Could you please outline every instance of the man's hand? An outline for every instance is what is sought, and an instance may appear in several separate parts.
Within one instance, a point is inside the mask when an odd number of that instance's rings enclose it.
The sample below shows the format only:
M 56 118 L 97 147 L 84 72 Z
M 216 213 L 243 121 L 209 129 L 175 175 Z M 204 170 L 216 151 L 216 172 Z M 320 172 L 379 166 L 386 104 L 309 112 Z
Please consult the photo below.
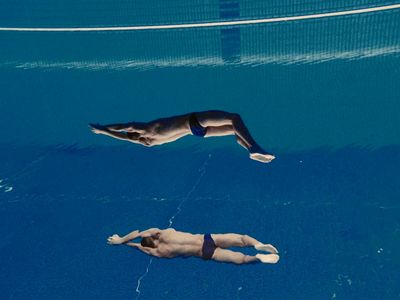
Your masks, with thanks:
M 104 134 L 102 133 L 107 132 L 107 128 L 104 126 L 99 124 L 95 124 L 91 123 L 90 125 L 89 123 L 89 127 L 92 132 L 96 134 Z
M 123 239 L 117 234 L 115 234 L 111 236 L 107 239 L 107 243 L 113 245 L 118 245 L 123 243 Z
M 104 131 L 98 129 L 92 128 L 91 127 L 91 131 L 96 134 L 102 134 Z

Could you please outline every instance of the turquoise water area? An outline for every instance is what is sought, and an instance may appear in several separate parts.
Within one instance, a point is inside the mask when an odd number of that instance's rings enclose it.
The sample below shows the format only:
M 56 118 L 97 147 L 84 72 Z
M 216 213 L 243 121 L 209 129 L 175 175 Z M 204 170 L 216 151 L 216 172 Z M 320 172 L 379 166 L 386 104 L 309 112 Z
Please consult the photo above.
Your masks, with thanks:
M 400 226 L 399 222 L 400 114 L 400 9 L 340 17 L 254 25 L 192 29 L 113 32 L 0 32 L 0 220 L 0 258 L 0 291 L 3 299 L 155 299 L 263 299 L 267 294 L 269 299 L 398 299 L 400 292 Z M 395 4 L 389 1 L 330 2 L 298 1 L 150 1 L 41 1 L 0 1 L 0 27 L 93 27 L 191 23 L 301 15 Z M 154 259 L 149 267 L 149 257 L 126 247 L 111 247 L 106 244 L 107 235 L 152 227 L 166 228 L 178 207 L 182 208 L 172 223 L 175 229 L 192 232 L 234 232 L 250 234 L 263 241 L 273 243 L 280 251 L 282 260 L 276 265 L 235 266 L 196 259 Z M 108 123 L 130 121 L 146 121 L 160 117 L 209 109 L 217 109 L 240 113 L 256 140 L 277 156 L 276 160 L 266 165 L 248 159 L 246 151 L 237 145 L 232 137 L 205 139 L 187 137 L 172 144 L 146 148 L 94 135 L 86 128 L 89 122 Z

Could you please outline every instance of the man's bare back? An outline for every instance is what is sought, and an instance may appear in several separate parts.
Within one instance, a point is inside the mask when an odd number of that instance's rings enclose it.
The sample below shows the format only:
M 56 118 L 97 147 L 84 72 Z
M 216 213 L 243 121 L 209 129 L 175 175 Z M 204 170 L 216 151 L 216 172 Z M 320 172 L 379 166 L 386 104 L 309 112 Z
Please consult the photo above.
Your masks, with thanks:
M 177 231 L 172 228 L 162 230 L 157 228 L 153 228 L 140 232 L 136 230 L 123 237 L 116 234 L 108 238 L 108 243 L 114 245 L 125 244 L 138 249 L 147 254 L 158 257 L 168 258 L 172 258 L 180 256 L 192 256 L 201 257 L 206 260 L 212 259 L 218 261 L 239 264 L 255 262 L 259 261 L 265 263 L 276 263 L 279 259 L 276 248 L 269 244 L 264 244 L 249 236 L 231 233 L 225 234 L 194 234 Z M 229 250 L 230 247 L 253 247 L 259 251 L 271 252 L 271 254 L 259 254 L 252 256 Z M 142 238 L 141 243 L 130 242 L 137 238 Z
M 179 256 L 201 256 L 201 249 L 203 241 L 203 236 L 199 234 L 192 234 L 184 232 L 177 231 L 174 229 L 170 228 L 161 231 L 158 238 L 159 242 L 158 246 L 158 250 L 161 256 L 171 258 Z

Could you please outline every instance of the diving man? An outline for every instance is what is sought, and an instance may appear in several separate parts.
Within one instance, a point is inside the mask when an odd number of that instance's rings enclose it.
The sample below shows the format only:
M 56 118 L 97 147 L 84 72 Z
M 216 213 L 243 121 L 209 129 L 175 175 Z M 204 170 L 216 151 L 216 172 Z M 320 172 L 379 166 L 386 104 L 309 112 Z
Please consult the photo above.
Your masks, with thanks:
M 162 258 L 172 258 L 182 256 L 194 256 L 203 258 L 205 260 L 214 260 L 220 262 L 239 264 L 243 264 L 256 262 L 269 263 L 277 263 L 279 259 L 277 248 L 269 244 L 264 244 L 249 236 L 232 233 L 224 234 L 194 234 L 177 231 L 172 228 L 162 230 L 157 228 L 152 228 L 141 232 L 137 229 L 123 237 L 115 234 L 108 238 L 108 243 L 114 245 L 124 244 L 136 248 L 149 255 Z M 229 250 L 230 247 L 253 247 L 259 251 L 269 252 L 271 254 L 266 254 L 246 255 L 240 252 Z M 139 244 L 131 241 L 137 238 L 142 238 Z
M 239 114 L 225 112 L 223 111 L 205 111 L 158 119 L 147 123 L 139 122 L 132 122 L 128 123 L 104 125 L 94 124 L 89 124 L 93 133 L 106 135 L 114 138 L 148 146 L 160 145 L 174 141 L 190 134 L 201 137 L 210 137 L 231 135 L 235 135 L 237 142 L 249 151 L 249 155 L 251 159 L 266 163 L 270 162 L 276 157 L 270 154 L 260 147 L 251 136 Z

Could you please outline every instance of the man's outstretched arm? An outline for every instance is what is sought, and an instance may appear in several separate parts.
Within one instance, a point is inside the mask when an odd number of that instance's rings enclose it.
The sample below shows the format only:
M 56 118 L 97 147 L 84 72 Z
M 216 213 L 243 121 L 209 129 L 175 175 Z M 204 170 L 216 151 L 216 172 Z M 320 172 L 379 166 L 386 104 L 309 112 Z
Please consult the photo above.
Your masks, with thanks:
M 140 234 L 139 230 L 135 230 L 128 234 L 122 237 L 121 237 L 117 234 L 115 234 L 111 236 L 107 239 L 108 243 L 111 244 L 116 245 L 123 244 L 130 241 L 135 239 L 140 236 Z
M 156 256 L 156 257 L 160 257 L 158 252 L 157 249 L 153 248 L 143 247 L 141 244 L 137 243 L 129 242 L 125 244 L 131 247 L 136 248 L 145 253 L 149 255 Z
M 125 132 L 119 132 L 110 130 L 105 126 L 97 124 L 89 124 L 89 126 L 92 132 L 96 134 L 101 134 L 112 137 L 117 139 L 131 142 L 141 144 L 137 139 L 141 136 L 137 133 Z
M 110 131 L 107 127 L 101 125 L 95 124 L 89 124 L 89 126 L 93 133 L 97 134 L 101 134 L 105 135 L 122 140 L 129 140 L 127 135 L 125 133 L 119 132 Z
M 155 236 L 162 232 L 161 231 L 159 228 L 152 228 L 148 229 L 144 231 L 140 232 L 140 237 L 146 237 Z
M 161 231 L 160 229 L 156 228 L 151 228 L 144 231 L 140 232 L 139 231 L 139 230 L 132 231 L 132 232 L 122 237 L 121 237 L 117 234 L 110 236 L 107 240 L 109 244 L 117 245 L 126 243 L 139 237 L 147 237 L 154 236 L 160 233 Z

